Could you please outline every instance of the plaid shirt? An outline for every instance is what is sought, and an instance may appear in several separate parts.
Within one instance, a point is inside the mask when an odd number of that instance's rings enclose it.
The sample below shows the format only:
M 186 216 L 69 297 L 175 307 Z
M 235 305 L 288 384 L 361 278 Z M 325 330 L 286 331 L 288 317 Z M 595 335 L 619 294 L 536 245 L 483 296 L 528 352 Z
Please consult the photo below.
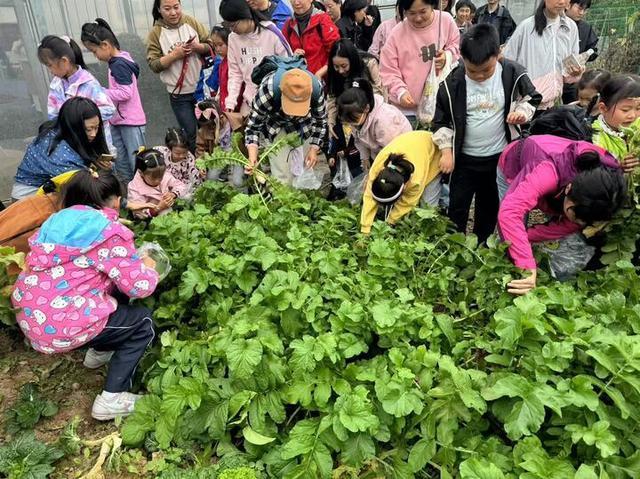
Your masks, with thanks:
M 310 113 L 305 117 L 290 117 L 282 113 L 281 106 L 274 99 L 274 74 L 264 79 L 259 87 L 253 102 L 245 133 L 245 145 L 254 144 L 259 146 L 261 137 L 272 143 L 280 131 L 284 130 L 287 134 L 296 132 L 300 133 L 303 140 L 310 139 L 310 143 L 322 149 L 327 132 L 327 117 L 324 94 L 321 90 L 318 99 L 312 99 Z

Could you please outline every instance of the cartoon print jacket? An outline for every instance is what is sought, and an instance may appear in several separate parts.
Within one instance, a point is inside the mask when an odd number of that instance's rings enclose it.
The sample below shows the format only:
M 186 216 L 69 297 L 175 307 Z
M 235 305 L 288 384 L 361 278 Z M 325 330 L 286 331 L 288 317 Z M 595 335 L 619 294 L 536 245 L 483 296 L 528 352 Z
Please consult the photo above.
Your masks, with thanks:
M 158 274 L 151 268 L 147 268 L 137 254 L 133 241 L 134 235 L 129 229 L 117 222 L 117 212 L 108 208 L 98 210 L 85 206 L 75 206 L 63 210 L 51 216 L 29 240 L 31 250 L 27 257 L 25 270 L 19 276 L 12 295 L 13 305 L 18 308 L 17 319 L 19 326 L 36 350 L 48 354 L 65 352 L 81 347 L 101 333 L 118 304 L 112 294 L 116 288 L 131 298 L 142 298 L 151 295 L 157 286 Z

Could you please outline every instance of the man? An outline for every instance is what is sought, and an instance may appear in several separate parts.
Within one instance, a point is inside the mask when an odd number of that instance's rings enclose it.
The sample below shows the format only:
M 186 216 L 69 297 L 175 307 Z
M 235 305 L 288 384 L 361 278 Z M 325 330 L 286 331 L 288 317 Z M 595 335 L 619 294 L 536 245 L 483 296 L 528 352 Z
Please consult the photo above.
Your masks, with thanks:
M 293 16 L 293 11 L 287 0 L 247 0 L 249 7 L 253 10 L 261 14 L 264 19 L 272 21 L 281 30 L 287 20 Z
M 570 0 L 570 5 L 565 14 L 574 21 L 578 27 L 579 41 L 579 53 L 583 53 L 591 49 L 595 52 L 588 58 L 587 62 L 592 62 L 598 57 L 597 50 L 599 39 L 596 33 L 590 24 L 583 19 L 591 5 L 591 0 Z M 567 104 L 578 100 L 577 84 L 565 84 L 563 90 L 563 103 Z
M 504 45 L 516 29 L 516 24 L 507 8 L 503 6 L 500 6 L 500 0 L 488 0 L 486 5 L 481 6 L 476 12 L 472 23 L 479 24 L 487 23 L 494 26 L 497 30 L 499 34 L 500 44 Z
M 303 157 L 305 167 L 312 168 L 317 164 L 327 131 L 327 126 L 325 100 L 321 83 L 310 72 L 297 68 L 282 72 L 277 70 L 263 78 L 253 102 L 245 133 L 245 142 L 248 152 L 248 158 L 251 165 L 255 165 L 258 161 L 259 147 L 273 142 L 278 138 L 291 133 L 299 133 L 304 146 L 296 148 L 285 148 L 270 159 L 271 175 L 284 184 L 291 185 L 295 176 L 301 173 Z

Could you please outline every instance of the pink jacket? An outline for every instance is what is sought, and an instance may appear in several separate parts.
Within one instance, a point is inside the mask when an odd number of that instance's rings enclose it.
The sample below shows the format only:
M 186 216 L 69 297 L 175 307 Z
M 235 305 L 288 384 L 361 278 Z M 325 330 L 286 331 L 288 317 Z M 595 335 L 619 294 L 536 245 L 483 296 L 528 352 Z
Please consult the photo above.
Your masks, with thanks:
M 395 26 L 381 52 L 380 67 L 382 82 L 384 86 L 388 91 L 390 101 L 395 104 L 399 104 L 400 98 L 408 91 L 417 105 L 420 101 L 426 81 L 432 65 L 432 60 L 440 48 L 451 53 L 454 64 L 458 59 L 460 38 L 458 27 L 450 14 L 435 11 L 434 19 L 431 25 L 423 29 L 414 29 L 407 19 Z M 405 112 L 415 115 L 415 109 Z
M 31 250 L 27 257 L 27 268 L 19 276 L 12 295 L 12 303 L 18 310 L 16 317 L 20 328 L 36 350 L 49 354 L 69 351 L 81 347 L 102 332 L 110 316 L 116 309 L 118 304 L 111 294 L 116 288 L 129 297 L 138 298 L 149 296 L 157 286 L 158 276 L 155 270 L 146 267 L 137 255 L 133 240 L 133 233 L 117 221 L 117 212 L 111 209 L 96 210 L 86 206 L 75 206 L 63 210 L 51 216 L 29 240 Z
M 184 198 L 189 192 L 189 187 L 177 179 L 167 170 L 166 170 L 159 186 L 155 187 L 149 186 L 144 180 L 139 169 L 133 179 L 128 185 L 128 200 L 136 202 L 158 204 L 161 200 L 163 195 L 168 192 L 175 193 L 178 198 Z M 152 216 L 149 210 L 144 210 L 142 216 Z
M 401 111 L 395 106 L 385 103 L 383 97 L 376 94 L 374 108 L 368 115 L 362 127 L 352 129 L 355 145 L 360 153 L 360 158 L 364 160 L 374 160 L 380 151 L 395 138 L 404 133 L 412 131 L 412 127 L 410 123 Z
M 530 243 L 558 240 L 583 229 L 549 205 L 548 199 L 561 194 L 565 186 L 571 182 L 577 173 L 575 169 L 575 157 L 587 151 L 597 151 L 601 156 L 602 163 L 613 168 L 620 167 L 614 158 L 602 149 L 587 142 L 577 142 L 547 135 L 529 137 L 525 142 L 519 155 L 517 151 L 518 141 L 512 143 L 505 149 L 500 158 L 498 168 L 500 174 L 504 176 L 510 186 L 501 202 L 498 217 L 498 226 L 503 240 L 510 243 L 509 253 L 515 265 L 522 269 L 536 269 L 536 263 Z M 536 208 L 557 218 L 548 224 L 536 226 L 527 230 L 523 217 Z
M 386 42 L 394 27 L 398 24 L 398 20 L 396 18 L 392 18 L 382 22 L 376 30 L 374 34 L 373 40 L 368 52 L 374 55 L 379 58 L 383 47 L 386 43 Z
M 142 105 L 138 87 L 138 81 L 140 72 L 140 68 L 133 60 L 128 52 L 121 51 L 118 55 L 109 60 L 109 69 L 108 76 L 109 88 L 104 91 L 116 107 L 116 111 L 110 121 L 110 124 L 116 126 L 144 126 L 146 123 L 146 117 Z
M 248 113 L 257 90 L 257 86 L 252 82 L 251 77 L 254 68 L 261 62 L 264 57 L 269 55 L 290 56 L 291 50 L 283 35 L 269 28 L 274 25 L 270 22 L 261 22 L 262 28 L 249 34 L 239 35 L 232 32 L 229 37 L 227 58 L 228 62 L 228 92 L 225 102 L 225 108 L 234 112 L 243 83 L 245 87 L 243 95 L 244 104 L 241 113 Z

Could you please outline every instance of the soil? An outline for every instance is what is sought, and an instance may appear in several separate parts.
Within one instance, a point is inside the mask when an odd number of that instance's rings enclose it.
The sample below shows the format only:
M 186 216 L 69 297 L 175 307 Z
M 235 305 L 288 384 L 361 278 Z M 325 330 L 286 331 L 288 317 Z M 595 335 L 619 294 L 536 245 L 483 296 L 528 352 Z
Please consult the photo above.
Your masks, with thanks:
M 90 414 L 94 398 L 102 389 L 106 372 L 106 367 L 95 370 L 85 368 L 82 364 L 85 353 L 78 351 L 62 355 L 45 355 L 35 351 L 24 343 L 23 337 L 18 330 L 10 330 L 0 326 L 0 444 L 11 439 L 5 433 L 4 423 L 5 413 L 15 402 L 21 387 L 30 382 L 38 383 L 42 396 L 57 404 L 58 412 L 55 416 L 40 420 L 35 429 L 36 437 L 43 442 L 55 443 L 67 424 L 77 416 L 80 420 L 77 431 L 82 440 L 93 440 L 102 438 L 118 430 L 114 421 L 100 422 L 93 419 Z M 99 447 L 84 450 L 79 457 L 65 458 L 56 464 L 56 471 L 51 475 L 52 479 L 80 478 L 95 464 L 99 451 Z M 141 476 L 127 474 L 123 471 L 113 471 L 105 470 L 104 479 L 135 477 Z M 133 464 L 126 464 L 133 469 L 144 469 Z

